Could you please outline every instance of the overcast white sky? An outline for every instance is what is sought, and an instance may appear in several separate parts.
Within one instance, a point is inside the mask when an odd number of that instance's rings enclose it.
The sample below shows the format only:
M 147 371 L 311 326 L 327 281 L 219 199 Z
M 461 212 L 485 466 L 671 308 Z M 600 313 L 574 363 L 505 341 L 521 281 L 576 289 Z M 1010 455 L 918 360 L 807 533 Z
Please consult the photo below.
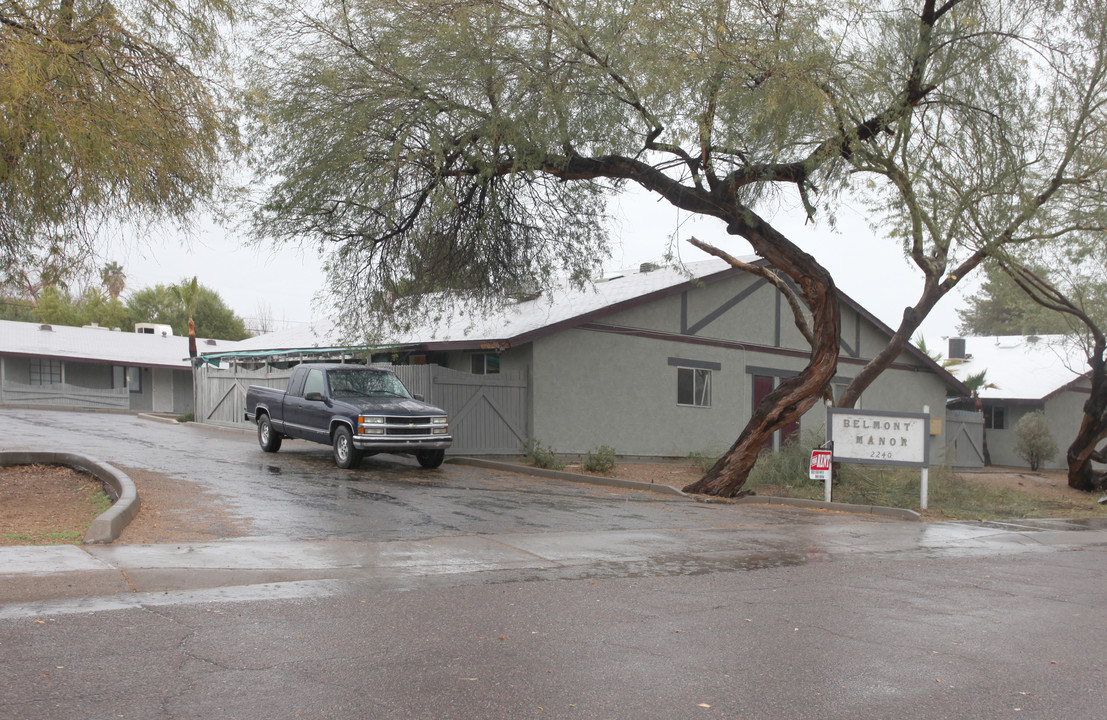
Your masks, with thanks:
M 258 317 L 260 308 L 267 308 L 277 327 L 313 320 L 313 297 L 325 284 L 321 259 L 311 250 L 289 246 L 275 251 L 268 247 L 247 247 L 242 238 L 210 223 L 196 232 L 187 243 L 179 236 L 122 240 L 106 253 L 106 260 L 117 260 L 124 268 L 130 290 L 197 276 L 201 283 L 218 291 L 228 305 L 244 318 Z M 913 304 L 921 288 L 922 274 L 904 258 L 896 241 L 874 236 L 861 216 L 848 210 L 839 211 L 837 230 L 803 223 L 801 212 L 775 217 L 774 224 L 829 269 L 841 289 L 892 328 L 898 325 L 904 307 Z M 750 253 L 749 245 L 726 234 L 719 220 L 691 217 L 641 191 L 624 196 L 611 207 L 617 221 L 613 231 L 613 255 L 606 269 L 634 268 L 643 262 L 661 260 L 673 233 L 678 233 L 680 257 L 687 263 L 709 257 L 684 240 L 693 235 L 737 255 Z M 941 302 L 921 329 L 931 349 L 943 350 L 943 337 L 954 336 L 957 323 L 956 309 L 964 302 L 960 294 L 952 294 Z

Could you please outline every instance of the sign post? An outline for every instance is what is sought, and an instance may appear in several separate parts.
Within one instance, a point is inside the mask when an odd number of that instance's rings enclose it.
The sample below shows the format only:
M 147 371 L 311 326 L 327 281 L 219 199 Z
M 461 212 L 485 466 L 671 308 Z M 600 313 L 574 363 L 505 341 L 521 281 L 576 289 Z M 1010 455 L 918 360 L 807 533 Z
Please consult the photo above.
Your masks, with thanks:
M 904 413 L 884 411 L 863 411 L 827 407 L 827 442 L 834 442 L 834 453 L 837 460 L 861 464 L 895 465 L 921 468 L 921 509 L 927 509 L 930 424 L 929 406 L 920 413 Z
M 833 457 L 832 442 L 829 448 L 821 447 L 812 450 L 810 463 L 809 474 L 810 480 L 824 480 L 824 499 L 827 503 L 831 501 L 832 471 Z

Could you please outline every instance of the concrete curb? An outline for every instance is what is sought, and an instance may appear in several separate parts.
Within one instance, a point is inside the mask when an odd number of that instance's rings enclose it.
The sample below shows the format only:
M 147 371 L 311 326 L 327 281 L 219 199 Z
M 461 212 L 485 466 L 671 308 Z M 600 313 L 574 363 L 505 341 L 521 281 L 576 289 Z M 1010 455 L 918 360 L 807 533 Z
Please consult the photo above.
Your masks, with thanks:
M 755 496 L 738 497 L 734 502 L 741 504 L 759 504 L 782 505 L 803 508 L 818 509 L 879 516 L 910 521 L 921 521 L 921 515 L 917 512 L 909 509 L 879 506 L 861 505 L 797 498 L 784 498 L 769 496 Z
M 512 472 L 566 481 L 662 493 L 684 497 L 691 497 L 676 488 L 668 485 L 627 480 L 547 469 L 513 463 L 466 457 L 447 457 L 447 463 Z
M 92 521 L 83 540 L 84 544 L 111 543 L 120 535 L 122 531 L 139 512 L 140 502 L 136 487 L 128 476 L 107 463 L 75 453 L 43 451 L 0 451 L 0 466 L 39 464 L 48 465 L 61 465 L 88 472 L 102 481 L 117 498 L 111 507 Z
M 539 468 L 521 464 L 466 457 L 448 457 L 447 462 L 461 465 L 513 472 L 566 481 L 662 493 L 695 500 L 696 496 L 687 494 L 675 487 L 663 484 L 634 481 Z M 764 504 L 872 515 L 911 521 L 921 521 L 920 513 L 908 509 L 829 502 L 807 499 L 766 496 L 745 496 L 728 502 L 739 504 Z

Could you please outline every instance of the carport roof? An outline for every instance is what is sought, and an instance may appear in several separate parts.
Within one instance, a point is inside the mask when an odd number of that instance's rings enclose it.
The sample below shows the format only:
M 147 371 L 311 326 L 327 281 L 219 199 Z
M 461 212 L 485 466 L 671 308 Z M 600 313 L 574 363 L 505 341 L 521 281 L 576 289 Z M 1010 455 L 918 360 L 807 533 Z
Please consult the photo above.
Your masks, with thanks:
M 146 367 L 189 368 L 188 338 L 184 336 L 166 336 L 119 331 L 96 327 L 78 327 L 11 321 L 0 321 L 0 355 L 39 357 Z M 198 346 L 211 350 L 221 347 L 232 348 L 235 342 L 198 339 Z

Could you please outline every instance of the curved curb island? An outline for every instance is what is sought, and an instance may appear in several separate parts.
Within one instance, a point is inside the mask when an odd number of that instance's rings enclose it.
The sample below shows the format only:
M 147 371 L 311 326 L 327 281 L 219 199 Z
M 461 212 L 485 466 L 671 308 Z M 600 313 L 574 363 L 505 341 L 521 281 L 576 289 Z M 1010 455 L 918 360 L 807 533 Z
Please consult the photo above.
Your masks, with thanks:
M 86 456 L 68 452 L 36 451 L 0 451 L 0 466 L 27 465 L 37 464 L 48 465 L 59 465 L 90 473 L 107 486 L 108 491 L 116 496 L 112 506 L 92 521 L 83 540 L 84 544 L 112 543 L 139 512 L 140 502 L 136 487 L 129 477 L 109 464 Z

